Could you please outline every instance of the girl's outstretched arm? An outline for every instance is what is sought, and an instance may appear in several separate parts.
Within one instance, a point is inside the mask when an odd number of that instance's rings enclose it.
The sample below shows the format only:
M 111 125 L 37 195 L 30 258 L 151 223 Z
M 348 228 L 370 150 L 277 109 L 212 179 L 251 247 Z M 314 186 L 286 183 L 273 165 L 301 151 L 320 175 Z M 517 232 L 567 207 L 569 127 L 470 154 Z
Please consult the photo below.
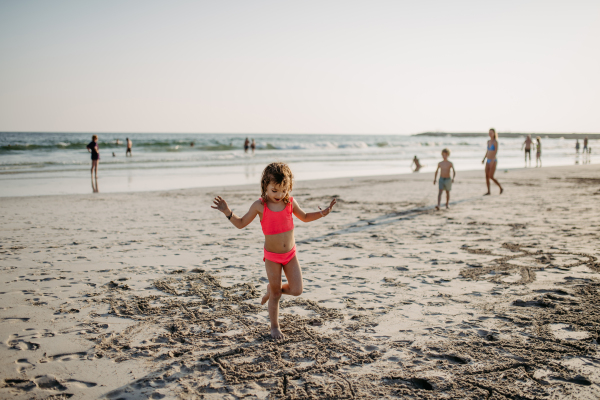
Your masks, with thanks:
M 241 229 L 245 227 L 253 221 L 256 216 L 262 208 L 259 200 L 255 201 L 251 206 L 247 213 L 242 217 L 236 216 L 233 212 L 228 206 L 225 200 L 218 195 L 213 201 L 214 205 L 210 208 L 216 209 L 222 212 L 230 220 L 233 225 L 239 229 Z
M 318 212 L 308 213 L 304 212 L 299 206 L 295 199 L 293 201 L 293 212 L 296 217 L 300 220 L 304 222 L 310 222 L 319 219 L 328 215 L 331 211 L 336 203 L 336 199 L 333 199 L 330 204 L 330 206 L 325 209 Z

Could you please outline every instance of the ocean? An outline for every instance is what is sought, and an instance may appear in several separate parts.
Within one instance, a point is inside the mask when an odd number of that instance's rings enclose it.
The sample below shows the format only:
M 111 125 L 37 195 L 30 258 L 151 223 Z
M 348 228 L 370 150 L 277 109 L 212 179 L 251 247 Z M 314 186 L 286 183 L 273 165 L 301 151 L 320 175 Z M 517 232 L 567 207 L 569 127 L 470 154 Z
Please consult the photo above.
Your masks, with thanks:
M 483 174 L 482 160 L 486 147 L 486 137 L 475 137 L 384 135 L 242 134 L 99 134 L 100 162 L 98 172 L 98 188 L 100 192 L 129 192 L 163 190 L 258 183 L 263 167 L 273 161 L 288 162 L 297 180 L 410 173 L 413 156 L 418 157 L 424 166 L 419 173 L 433 175 L 443 147 L 451 150 L 450 158 L 457 171 L 481 169 Z M 0 134 L 0 196 L 29 196 L 86 193 L 92 192 L 90 177 L 90 154 L 85 150 L 93 134 L 81 133 L 15 133 L 5 132 Z M 575 153 L 575 140 L 566 138 L 546 138 L 542 136 L 542 154 L 543 166 L 571 165 L 593 162 L 599 159 L 593 152 L 590 156 Z M 525 167 L 521 147 L 524 138 L 503 138 L 499 137 L 498 171 Z M 244 152 L 243 145 L 246 137 L 256 142 L 256 151 Z M 125 140 L 128 136 L 133 142 L 133 157 L 125 157 Z M 591 149 L 600 149 L 600 140 L 589 140 Z M 532 153 L 532 166 L 535 166 L 535 153 Z

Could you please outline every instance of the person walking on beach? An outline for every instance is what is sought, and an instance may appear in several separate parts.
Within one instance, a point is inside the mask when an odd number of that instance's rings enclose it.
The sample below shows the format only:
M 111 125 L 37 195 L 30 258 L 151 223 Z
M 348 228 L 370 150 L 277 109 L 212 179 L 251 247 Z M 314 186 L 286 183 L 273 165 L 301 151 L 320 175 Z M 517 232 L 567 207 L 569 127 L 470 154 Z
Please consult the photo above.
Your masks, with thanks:
M 435 173 L 433 184 L 435 185 L 437 178 L 438 171 L 440 171 L 438 202 L 436 207 L 436 211 L 440 209 L 440 204 L 443 191 L 446 191 L 446 209 L 450 208 L 449 207 L 450 192 L 456 173 L 454 168 L 452 162 L 448 161 L 448 158 L 450 154 L 450 150 L 446 148 L 443 149 L 441 154 L 444 160 L 439 163 Z M 450 172 L 452 169 L 453 175 L 450 179 Z
M 218 196 L 214 199 L 212 208 L 222 212 L 236 228 L 242 229 L 251 223 L 258 214 L 265 238 L 264 247 L 264 260 L 268 281 L 267 290 L 262 299 L 261 304 L 268 302 L 268 310 L 271 327 L 271 336 L 275 339 L 285 338 L 279 327 L 279 301 L 282 294 L 296 296 L 300 295 L 303 290 L 302 273 L 296 253 L 294 230 L 293 215 L 303 222 L 310 222 L 327 216 L 331 211 L 336 203 L 334 198 L 327 208 L 318 212 L 307 213 L 301 209 L 296 200 L 291 195 L 293 184 L 293 177 L 292 172 L 286 163 L 276 162 L 268 165 L 263 171 L 261 181 L 261 197 L 252 204 L 246 214 L 241 217 L 236 216 L 223 198 Z M 285 274 L 288 283 L 282 285 L 282 270 Z
M 575 144 L 576 153 L 579 153 L 580 145 L 579 141 L 580 140 L 576 139 L 576 146 Z
M 542 149 L 541 142 L 541 138 L 542 137 L 538 136 L 536 138 L 537 143 L 536 146 L 536 167 L 538 167 L 538 161 L 539 163 L 539 167 L 542 167 L 541 156 Z
M 250 144 L 248 137 L 245 139 L 244 146 L 244 150 L 247 154 L 249 148 L 249 144 Z
M 90 154 L 91 152 L 92 167 L 91 165 L 92 185 L 93 192 L 98 192 L 97 179 L 97 171 L 100 158 L 98 143 L 98 138 L 97 134 L 92 136 L 92 141 L 87 145 L 87 149 Z M 96 183 L 94 185 L 94 179 Z
M 253 138 L 251 142 L 251 147 L 253 155 L 254 154 L 256 147 L 255 139 Z
M 413 165 L 416 167 L 413 170 L 413 172 L 419 172 L 419 171 L 422 167 L 419 160 L 415 154 L 414 160 L 413 158 L 411 165 L 411 170 Z
M 490 140 L 488 140 L 486 154 L 482 160 L 482 164 L 486 162 L 487 157 L 487 162 L 485 165 L 486 182 L 488 191 L 485 195 L 490 195 L 490 179 L 500 188 L 500 194 L 503 194 L 503 189 L 498 181 L 494 177 L 496 169 L 497 163 L 497 155 L 499 147 L 497 134 L 494 128 L 491 128 L 489 131 Z
M 588 138 L 589 137 L 585 136 L 583 142 L 583 153 L 587 153 L 588 151 Z
M 525 148 L 525 165 L 527 168 L 527 158 L 529 155 L 529 166 L 531 166 L 531 146 L 533 141 L 532 140 L 531 135 L 527 135 L 527 136 L 522 146 L 522 150 L 524 146 Z
M 129 156 L 132 156 L 132 141 L 128 138 L 126 138 L 127 149 L 126 150 L 126 158 L 129 154 Z

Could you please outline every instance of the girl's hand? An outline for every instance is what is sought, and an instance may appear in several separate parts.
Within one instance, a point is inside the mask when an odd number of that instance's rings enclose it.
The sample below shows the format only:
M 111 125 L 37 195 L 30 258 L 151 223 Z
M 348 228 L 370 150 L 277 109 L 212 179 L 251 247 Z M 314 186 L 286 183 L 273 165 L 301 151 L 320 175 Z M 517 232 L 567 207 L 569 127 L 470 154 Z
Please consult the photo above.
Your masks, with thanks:
M 225 200 L 219 196 L 217 196 L 213 201 L 214 205 L 210 208 L 216 209 L 229 216 L 230 212 L 230 211 L 228 206 Z
M 337 203 L 336 199 L 333 199 L 331 202 L 329 207 L 322 211 L 323 216 L 327 216 L 331 211 L 332 210 L 334 205 Z
M 436 179 L 434 179 L 433 183 L 435 186 L 436 182 Z

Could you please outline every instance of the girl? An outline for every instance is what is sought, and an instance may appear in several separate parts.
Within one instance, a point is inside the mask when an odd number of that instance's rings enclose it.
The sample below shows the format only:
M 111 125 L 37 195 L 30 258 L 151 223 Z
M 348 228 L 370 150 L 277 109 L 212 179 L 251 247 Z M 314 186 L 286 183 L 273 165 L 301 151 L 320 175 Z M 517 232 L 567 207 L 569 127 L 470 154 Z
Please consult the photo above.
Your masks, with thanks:
M 269 302 L 268 309 L 271 326 L 271 336 L 275 339 L 285 338 L 279 327 L 278 315 L 279 311 L 279 300 L 282 294 L 297 296 L 302 293 L 303 287 L 301 270 L 296 254 L 292 213 L 300 220 L 304 222 L 309 222 L 319 219 L 328 215 L 336 203 L 335 199 L 331 201 L 330 206 L 318 212 L 308 213 L 304 212 L 290 195 L 293 185 L 293 176 L 288 164 L 277 162 L 268 165 L 262 173 L 261 186 L 262 196 L 251 205 L 249 211 L 242 217 L 235 216 L 223 198 L 217 196 L 212 207 L 224 213 L 234 226 L 240 229 L 245 227 L 252 222 L 258 214 L 265 237 L 264 248 L 264 261 L 269 282 L 266 293 L 262 299 L 261 304 Z M 285 274 L 288 283 L 282 285 L 282 269 Z
M 541 138 L 542 137 L 538 136 L 536 138 L 537 143 L 536 148 L 536 167 L 538 167 L 538 160 L 539 162 L 539 167 L 543 166 L 542 165 L 541 158 L 541 153 L 542 149 L 541 144 Z
M 500 194 L 503 194 L 503 189 L 498 181 L 494 177 L 495 172 L 497 164 L 497 159 L 496 157 L 498 150 L 499 145 L 497 140 L 498 136 L 494 128 L 490 128 L 489 131 L 490 140 L 488 140 L 487 145 L 487 149 L 486 154 L 482 160 L 482 164 L 484 163 L 487 157 L 487 162 L 485 166 L 486 181 L 488 192 L 484 195 L 490 195 L 490 179 L 496 183 L 500 189 Z

